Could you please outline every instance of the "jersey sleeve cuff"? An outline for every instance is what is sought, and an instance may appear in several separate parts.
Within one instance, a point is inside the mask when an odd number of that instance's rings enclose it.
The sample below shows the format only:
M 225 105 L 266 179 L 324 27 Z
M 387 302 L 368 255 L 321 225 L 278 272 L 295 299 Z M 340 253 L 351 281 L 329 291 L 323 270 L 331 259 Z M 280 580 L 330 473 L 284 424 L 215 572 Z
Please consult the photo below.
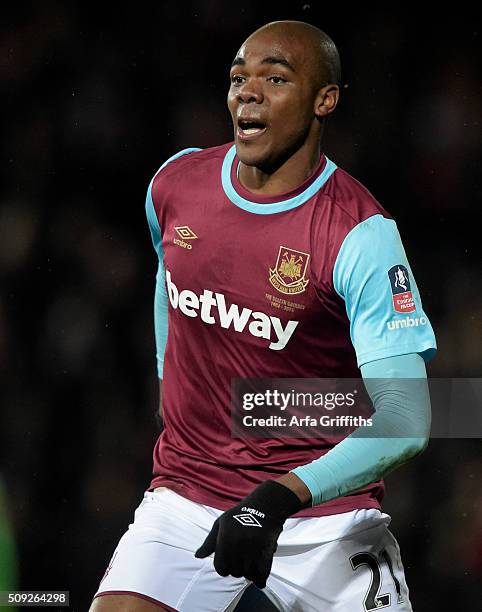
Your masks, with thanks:
M 367 363 L 380 359 L 391 357 L 395 357 L 411 353 L 416 353 L 421 355 L 426 363 L 435 355 L 437 349 L 436 345 L 431 341 L 426 343 L 411 343 L 399 345 L 362 353 L 357 355 L 357 363 L 359 368 Z
M 319 505 L 324 501 L 337 497 L 337 483 L 331 471 L 326 466 L 318 464 L 315 470 L 311 468 L 310 464 L 304 465 L 291 470 L 297 477 L 301 479 L 310 491 L 312 499 L 311 504 L 313 506 Z

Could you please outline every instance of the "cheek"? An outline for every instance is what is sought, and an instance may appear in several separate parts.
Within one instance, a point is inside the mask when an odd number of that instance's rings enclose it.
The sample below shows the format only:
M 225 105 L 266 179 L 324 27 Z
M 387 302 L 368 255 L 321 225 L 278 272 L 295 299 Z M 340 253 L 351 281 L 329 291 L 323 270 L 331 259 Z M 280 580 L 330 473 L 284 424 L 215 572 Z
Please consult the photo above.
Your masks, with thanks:
M 229 111 L 230 109 L 231 114 L 234 114 L 237 107 L 237 104 L 236 93 L 232 91 L 231 87 L 228 91 L 227 100 L 227 104 Z
M 290 99 L 288 100 L 281 100 L 274 104 L 272 110 L 273 111 L 272 116 L 276 118 L 274 123 L 276 123 L 277 131 L 286 134 L 297 133 L 304 128 L 308 119 L 308 116 L 302 100 L 296 99 Z

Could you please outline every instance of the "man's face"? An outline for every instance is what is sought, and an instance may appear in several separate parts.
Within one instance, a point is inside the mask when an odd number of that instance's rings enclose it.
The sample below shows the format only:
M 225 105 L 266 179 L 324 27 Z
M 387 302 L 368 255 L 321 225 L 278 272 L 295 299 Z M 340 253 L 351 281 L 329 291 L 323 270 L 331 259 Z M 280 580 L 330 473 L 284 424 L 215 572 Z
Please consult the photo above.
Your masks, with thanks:
M 315 92 L 310 69 L 311 58 L 302 40 L 270 32 L 256 34 L 245 42 L 240 49 L 233 63 L 230 73 L 231 84 L 228 95 L 228 105 L 233 121 L 236 147 L 238 156 L 244 164 L 269 170 L 295 152 L 304 142 L 315 116 L 314 110 Z

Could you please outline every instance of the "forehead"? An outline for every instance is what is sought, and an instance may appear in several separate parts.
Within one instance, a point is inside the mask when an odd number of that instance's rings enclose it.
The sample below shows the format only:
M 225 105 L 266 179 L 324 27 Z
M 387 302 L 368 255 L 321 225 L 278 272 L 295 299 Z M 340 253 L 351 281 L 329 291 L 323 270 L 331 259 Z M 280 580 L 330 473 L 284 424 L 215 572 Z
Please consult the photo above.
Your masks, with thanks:
M 237 53 L 237 57 L 244 59 L 248 63 L 257 63 L 262 61 L 265 57 L 283 57 L 296 69 L 306 65 L 310 58 L 310 54 L 304 41 L 298 36 L 284 34 L 268 33 L 257 33 L 247 39 L 240 48 Z

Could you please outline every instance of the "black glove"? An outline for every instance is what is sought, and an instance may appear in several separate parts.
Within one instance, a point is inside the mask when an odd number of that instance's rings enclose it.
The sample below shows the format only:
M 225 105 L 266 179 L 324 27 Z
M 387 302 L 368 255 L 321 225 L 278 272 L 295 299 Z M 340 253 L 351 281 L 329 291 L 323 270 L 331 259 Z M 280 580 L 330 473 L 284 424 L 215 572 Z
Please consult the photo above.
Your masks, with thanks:
M 260 588 L 264 588 L 271 569 L 273 556 L 277 548 L 277 541 L 286 519 L 301 509 L 303 504 L 296 494 L 287 487 L 273 480 L 267 480 L 260 485 L 236 506 L 225 512 L 215 521 L 211 530 L 201 547 L 195 553 L 196 558 L 204 558 L 214 552 L 214 566 L 218 574 L 225 576 L 244 577 Z

